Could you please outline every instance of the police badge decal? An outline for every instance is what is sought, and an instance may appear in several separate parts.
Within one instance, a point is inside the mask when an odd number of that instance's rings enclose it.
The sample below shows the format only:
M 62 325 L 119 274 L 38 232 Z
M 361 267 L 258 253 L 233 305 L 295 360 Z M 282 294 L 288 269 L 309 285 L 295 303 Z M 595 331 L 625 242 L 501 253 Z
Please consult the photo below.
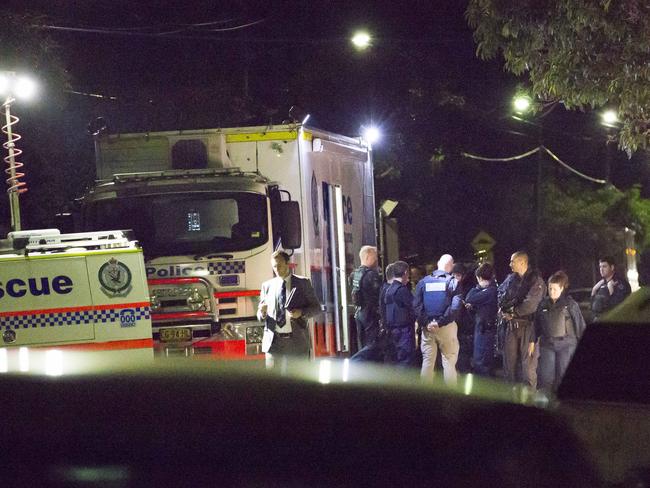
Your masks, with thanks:
M 112 258 L 100 267 L 98 274 L 98 278 L 103 292 L 109 296 L 126 296 L 131 290 L 131 285 L 132 275 L 130 269 L 124 263 Z

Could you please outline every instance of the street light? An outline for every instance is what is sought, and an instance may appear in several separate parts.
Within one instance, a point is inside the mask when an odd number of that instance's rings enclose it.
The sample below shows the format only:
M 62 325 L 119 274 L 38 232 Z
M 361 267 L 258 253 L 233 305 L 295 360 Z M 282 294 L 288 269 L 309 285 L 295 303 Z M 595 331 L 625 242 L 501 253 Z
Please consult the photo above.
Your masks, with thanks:
M 610 181 L 611 165 L 612 163 L 614 147 L 616 140 L 616 130 L 619 124 L 619 120 L 617 112 L 611 108 L 601 113 L 601 123 L 605 128 L 607 137 L 606 142 L 605 173 L 605 178 L 608 184 Z
M 601 120 L 603 125 L 607 127 L 616 127 L 619 121 L 617 113 L 615 110 L 610 109 L 603 112 L 601 116 Z
M 357 31 L 351 39 L 352 44 L 354 45 L 356 49 L 360 50 L 364 50 L 371 46 L 371 36 L 367 32 L 363 31 Z
M 378 141 L 381 137 L 380 130 L 374 126 L 370 126 L 363 128 L 363 138 L 371 145 Z
M 517 95 L 513 100 L 513 106 L 516 113 L 521 114 L 528 112 L 531 108 L 532 103 L 530 97 L 522 95 Z
M 16 143 L 21 137 L 13 131 L 12 127 L 19 121 L 18 117 L 11 115 L 11 105 L 17 99 L 28 100 L 36 94 L 36 83 L 28 77 L 18 75 L 14 72 L 0 72 L 0 97 L 4 97 L 3 107 L 5 114 L 5 124 L 1 131 L 7 135 L 7 141 L 2 145 L 9 153 L 4 159 L 8 166 L 5 172 L 9 177 L 5 180 L 9 187 L 7 191 L 9 197 L 12 227 L 13 232 L 21 230 L 19 199 L 19 195 L 27 191 L 26 184 L 20 180 L 25 174 L 17 171 L 24 165 L 15 159 L 23 152 L 16 147 Z

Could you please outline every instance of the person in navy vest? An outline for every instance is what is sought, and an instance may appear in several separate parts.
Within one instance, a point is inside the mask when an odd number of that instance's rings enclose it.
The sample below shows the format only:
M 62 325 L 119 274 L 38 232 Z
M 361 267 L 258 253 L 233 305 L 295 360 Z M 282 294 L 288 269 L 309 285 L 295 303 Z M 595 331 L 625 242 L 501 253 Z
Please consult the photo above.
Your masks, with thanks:
M 388 337 L 388 341 L 386 357 L 386 362 L 395 363 L 404 367 L 409 366 L 415 351 L 415 333 L 414 329 L 415 317 L 413 309 L 413 296 L 407 285 L 409 281 L 409 264 L 403 261 L 393 263 L 391 269 L 394 278 L 382 296 L 382 306 L 385 311 L 385 326 Z
M 472 366 L 474 373 L 484 376 L 489 376 L 494 355 L 497 321 L 497 313 L 498 309 L 494 267 L 489 263 L 482 263 L 475 272 L 476 278 L 478 284 L 468 292 L 465 298 L 465 306 L 473 317 L 474 323 Z
M 535 319 L 535 332 L 539 339 L 540 355 L 538 367 L 538 385 L 540 389 L 549 392 L 555 392 L 575 351 L 578 341 L 584 332 L 586 325 L 578 303 L 571 297 L 566 294 L 569 282 L 568 276 L 562 271 L 557 271 L 548 280 L 548 295 L 539 305 Z
M 453 257 L 445 253 L 438 262 L 438 269 L 421 280 L 417 285 L 414 300 L 414 309 L 418 324 L 422 331 L 421 349 L 423 357 L 421 371 L 421 377 L 426 380 L 433 381 L 434 369 L 438 348 L 441 350 L 444 379 L 448 385 L 455 385 L 457 380 L 456 362 L 458 358 L 459 348 L 457 333 L 458 328 L 455 319 L 455 311 L 451 304 L 454 293 L 454 283 L 450 273 L 454 264 Z

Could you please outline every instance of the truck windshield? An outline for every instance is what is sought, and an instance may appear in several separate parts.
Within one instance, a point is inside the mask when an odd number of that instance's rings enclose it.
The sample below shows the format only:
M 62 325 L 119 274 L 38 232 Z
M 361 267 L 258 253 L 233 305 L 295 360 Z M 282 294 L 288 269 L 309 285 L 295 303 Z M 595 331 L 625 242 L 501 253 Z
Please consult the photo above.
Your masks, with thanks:
M 260 194 L 241 192 L 220 193 L 147 195 L 97 201 L 88 206 L 84 215 L 84 227 L 92 230 L 133 229 L 148 258 L 164 255 L 206 254 L 250 250 L 267 242 L 268 234 L 266 197 Z

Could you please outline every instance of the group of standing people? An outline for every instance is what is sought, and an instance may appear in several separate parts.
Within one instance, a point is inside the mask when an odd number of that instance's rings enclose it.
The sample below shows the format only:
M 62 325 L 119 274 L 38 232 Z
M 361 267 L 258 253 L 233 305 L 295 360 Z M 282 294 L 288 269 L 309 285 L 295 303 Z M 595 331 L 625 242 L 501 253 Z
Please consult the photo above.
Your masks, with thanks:
M 509 382 L 526 384 L 530 389 L 556 390 L 586 326 L 580 307 L 568 293 L 569 277 L 562 271 L 554 272 L 545 284 L 540 273 L 529 265 L 528 255 L 521 251 L 515 252 L 510 259 L 511 274 L 498 286 L 493 265 L 484 263 L 474 269 L 471 281 L 450 254 L 441 255 L 435 270 L 412 286 L 409 263 L 397 261 L 386 266 L 384 281 L 379 274 L 377 248 L 364 245 L 360 251 L 361 266 L 350 275 L 351 297 L 354 304 L 358 351 L 351 359 L 388 362 L 407 367 L 419 364 L 418 347 L 421 354 L 421 378 L 432 381 L 439 350 L 445 383 L 453 385 L 457 380 L 457 363 L 459 355 L 458 323 L 463 315 L 470 317 L 473 327 L 472 372 L 486 376 L 491 374 L 499 322 L 503 332 L 503 376 Z M 309 356 L 310 341 L 306 320 L 321 310 L 310 279 L 292 274 L 289 264 L 289 254 L 277 250 L 272 256 L 271 263 L 276 276 L 262 285 L 257 316 L 265 324 L 262 350 L 269 355 Z M 604 257 L 599 260 L 600 281 L 592 288 L 592 310 L 596 319 L 622 301 L 630 292 L 630 285 L 617 271 L 613 258 Z
M 511 272 L 501 284 L 497 285 L 494 266 L 487 262 L 474 268 L 471 283 L 466 279 L 467 275 L 448 253 L 438 260 L 437 269 L 409 288 L 409 265 L 403 260 L 387 265 L 384 284 L 377 269 L 377 249 L 371 246 L 365 246 L 360 250 L 361 266 L 351 276 L 352 297 L 356 307 L 355 319 L 357 326 L 358 351 L 351 359 L 380 361 L 407 366 L 417 365 L 417 345 L 421 353 L 421 377 L 427 381 L 433 378 L 437 355 L 440 350 L 444 380 L 448 384 L 456 384 L 460 345 L 458 337 L 459 320 L 468 316 L 473 326 L 471 369 L 476 375 L 492 375 L 495 346 L 498 333 L 502 332 L 503 376 L 509 382 L 522 383 L 533 390 L 555 391 L 566 369 L 586 326 L 580 307 L 568 293 L 569 277 L 562 271 L 554 272 L 545 283 L 540 273 L 529 265 L 528 255 L 521 251 L 515 252 L 510 259 Z M 598 263 L 602 279 L 592 289 L 592 309 L 597 317 L 623 300 L 630 292 L 629 283 L 616 272 L 613 259 L 604 256 Z

